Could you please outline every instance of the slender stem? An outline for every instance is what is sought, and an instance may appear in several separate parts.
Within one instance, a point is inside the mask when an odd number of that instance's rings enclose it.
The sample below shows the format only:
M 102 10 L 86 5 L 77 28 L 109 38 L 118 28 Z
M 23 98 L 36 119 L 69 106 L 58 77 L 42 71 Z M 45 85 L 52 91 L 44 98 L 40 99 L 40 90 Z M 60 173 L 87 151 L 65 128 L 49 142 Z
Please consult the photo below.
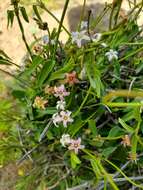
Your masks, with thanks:
M 113 29 L 112 28 L 112 21 L 114 10 L 114 6 L 112 4 L 112 9 L 110 14 L 109 23 L 109 30 Z
M 74 113 L 73 117 L 77 116 L 80 111 L 85 103 L 86 102 L 91 90 L 91 86 L 90 86 L 84 99 L 77 111 Z
M 20 21 L 19 10 L 18 4 L 17 1 L 14 5 L 14 11 L 17 18 L 17 19 L 19 25 L 22 36 L 22 38 L 26 47 L 28 52 L 30 54 L 31 60 L 32 58 L 32 54 L 28 44 L 26 40 L 26 39 L 23 26 L 21 20 Z
M 55 47 L 54 46 L 55 50 L 54 48 L 54 54 L 55 54 L 57 49 L 59 38 L 61 31 L 61 30 L 65 16 L 68 6 L 70 0 L 66 0 L 63 11 L 59 25 L 57 33 Z
M 129 180 L 125 178 L 116 178 L 114 179 L 113 177 L 113 181 L 118 183 L 119 182 L 124 182 Z M 143 180 L 143 176 L 138 176 L 136 177 L 127 177 L 131 180 L 138 181 L 140 180 Z M 101 181 L 102 185 L 95 190 L 102 190 L 104 187 L 104 181 Z M 135 186 L 136 186 L 136 185 L 135 184 Z M 141 188 L 141 185 L 140 186 Z M 138 187 L 138 186 L 137 185 L 137 187 Z
M 102 137 L 98 136 L 100 137 L 95 137 L 95 139 L 100 141 L 101 140 L 115 140 L 120 139 L 124 136 L 122 134 L 121 136 L 113 137 Z
M 106 102 L 105 104 L 110 107 L 125 107 L 129 106 L 136 107 L 142 106 L 142 103 L 137 102 L 129 103 L 124 102 L 126 103 L 120 102 Z
M 121 172 L 121 169 L 116 166 L 116 165 L 109 161 L 110 160 L 105 159 L 105 161 L 115 168 L 115 169 L 121 173 L 122 176 L 123 174 L 124 178 L 125 179 L 127 179 L 123 181 L 127 181 L 136 186 L 141 188 L 142 190 L 143 188 L 143 186 L 142 186 L 138 184 L 137 184 L 133 181 L 134 179 L 127 176 L 125 174 L 122 170 Z M 143 175 L 142 178 L 143 180 Z M 114 178 L 113 180 L 115 180 Z
M 131 161 L 130 160 L 126 162 L 121 168 L 122 171 L 129 165 Z M 115 178 L 120 174 L 120 173 L 121 172 L 116 172 L 114 176 L 112 177 Z
M 4 70 L 0 68 L 0 71 L 6 74 L 6 75 L 10 75 L 9 76 L 14 78 L 20 82 L 22 83 L 20 84 L 23 84 L 27 86 L 29 86 L 29 84 L 22 80 L 18 77 L 17 77 L 13 74 L 9 73 L 9 72 Z
M 119 62 L 121 62 L 126 59 L 138 53 L 143 50 L 143 47 L 140 48 L 133 52 L 124 57 L 120 59 L 119 58 Z
M 83 0 L 83 4 L 80 16 L 79 26 L 78 27 L 78 32 L 80 29 L 82 20 L 83 20 L 85 10 L 86 0 Z
M 56 23 L 60 23 L 60 22 L 55 15 L 51 12 L 45 7 L 44 3 L 39 2 L 41 3 L 36 6 L 38 6 L 42 9 L 44 10 L 52 17 L 58 22 Z M 70 33 L 62 23 L 62 27 L 69 36 L 72 35 Z

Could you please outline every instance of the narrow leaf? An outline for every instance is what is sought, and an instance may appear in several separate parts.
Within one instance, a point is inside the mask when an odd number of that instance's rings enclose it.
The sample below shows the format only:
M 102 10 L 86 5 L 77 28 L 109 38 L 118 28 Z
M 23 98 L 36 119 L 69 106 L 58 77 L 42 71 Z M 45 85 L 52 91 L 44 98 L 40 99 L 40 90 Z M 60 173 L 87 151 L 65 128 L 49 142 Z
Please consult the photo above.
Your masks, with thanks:
M 54 66 L 55 66 L 55 61 L 46 61 L 44 65 L 43 66 L 42 70 L 40 72 L 37 83 L 39 87 L 40 86 L 41 86 L 46 79 L 49 75 L 51 71 L 52 71 Z
M 7 26 L 8 29 L 9 25 L 12 27 L 14 19 L 14 11 L 12 10 L 7 10 L 7 21 L 8 19 Z
M 29 23 L 29 19 L 25 8 L 24 7 L 20 7 L 20 10 L 23 17 L 25 21 Z
M 122 126 L 125 130 L 126 129 L 127 132 L 129 133 L 133 133 L 134 131 L 134 129 L 128 125 L 120 118 L 119 117 L 119 122 Z

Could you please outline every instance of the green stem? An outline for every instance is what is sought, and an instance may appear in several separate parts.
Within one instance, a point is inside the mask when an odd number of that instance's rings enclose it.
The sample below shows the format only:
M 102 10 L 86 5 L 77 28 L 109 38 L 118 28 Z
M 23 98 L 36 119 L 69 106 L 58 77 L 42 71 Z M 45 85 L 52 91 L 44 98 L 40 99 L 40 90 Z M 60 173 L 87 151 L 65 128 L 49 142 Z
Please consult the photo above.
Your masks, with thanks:
M 122 136 L 112 137 L 98 137 L 94 139 L 96 140 L 115 140 L 120 139 L 125 135 L 120 135 Z
M 81 12 L 80 17 L 79 25 L 78 28 L 78 32 L 80 29 L 82 20 L 83 20 L 85 10 L 86 0 L 84 0 Z
M 85 120 L 83 122 L 74 132 L 72 135 L 73 138 L 77 132 L 87 123 L 88 123 L 88 121 L 96 114 L 94 113 Z
M 119 58 L 119 62 L 121 62 L 126 59 L 138 53 L 143 50 L 143 47 L 140 48 L 126 56 L 120 59 Z
M 51 12 L 45 7 L 44 3 L 41 3 L 36 6 L 38 6 L 42 9 L 46 11 L 50 16 L 54 18 L 57 22 L 58 23 L 60 24 L 60 22 L 55 15 Z M 62 23 L 62 27 L 69 36 L 72 35 L 70 33 Z
M 142 106 L 142 103 L 138 102 L 128 103 L 124 102 L 126 103 L 120 102 L 107 102 L 103 104 L 107 105 L 109 107 L 129 107 L 127 106 L 137 107 Z
M 16 76 L 12 74 L 7 71 L 4 70 L 0 68 L 0 71 L 6 74 L 6 75 L 10 75 L 9 76 L 14 78 L 20 82 L 22 83 L 20 84 L 23 84 L 27 86 L 29 86 L 29 84 L 22 80 L 18 77 L 16 77 Z
M 32 54 L 28 44 L 26 40 L 26 39 L 23 26 L 21 20 L 20 21 L 19 10 L 18 4 L 17 1 L 14 5 L 14 11 L 17 18 L 17 19 L 20 29 L 22 36 L 22 38 L 26 47 L 27 50 L 32 60 Z
M 85 103 L 86 102 L 91 90 L 91 86 L 90 86 L 84 99 L 77 111 L 73 114 L 73 117 L 77 116 Z
M 108 11 L 109 11 L 110 7 L 108 5 L 103 11 L 102 13 L 101 11 L 101 13 L 97 18 L 94 22 L 93 20 L 93 24 L 91 24 L 91 28 L 95 28 L 100 22 L 100 20 L 101 22 L 103 18 Z
M 137 184 L 129 178 L 129 177 L 125 175 L 126 174 L 119 169 L 121 168 L 119 168 L 114 164 L 108 160 L 106 158 L 105 161 L 115 168 L 115 169 L 121 173 L 121 175 L 123 175 L 127 181 L 134 185 L 135 186 L 140 188 L 143 189 L 143 186 L 138 184 Z
M 56 39 L 55 47 L 54 52 L 54 56 L 55 54 L 57 49 L 59 37 L 60 36 L 61 30 L 65 16 L 68 6 L 69 2 L 69 0 L 66 0 L 63 11 L 61 19 L 59 25 L 57 34 Z

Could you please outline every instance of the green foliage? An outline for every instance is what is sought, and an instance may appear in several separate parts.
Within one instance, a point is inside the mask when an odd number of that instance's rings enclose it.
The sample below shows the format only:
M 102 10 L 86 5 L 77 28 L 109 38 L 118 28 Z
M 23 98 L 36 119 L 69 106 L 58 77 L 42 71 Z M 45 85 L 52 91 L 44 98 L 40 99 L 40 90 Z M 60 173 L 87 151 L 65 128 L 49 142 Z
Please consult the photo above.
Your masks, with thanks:
M 29 23 L 29 19 L 25 8 L 16 1 L 13 3 L 14 7 L 14 11 L 8 11 L 8 26 L 13 23 L 14 15 L 18 18 L 19 24 L 23 39 L 29 54 L 22 68 L 17 68 L 17 74 L 14 75 L 14 84 L 11 88 L 11 93 L 15 100 L 17 107 L 13 111 L 13 98 L 10 101 L 4 100 L 0 103 L 1 117 L 2 121 L 6 117 L 13 120 L 13 127 L 9 128 L 10 123 L 6 123 L 1 124 L 1 131 L 6 131 L 7 137 L 1 140 L 1 164 L 4 164 L 7 154 L 10 150 L 12 156 L 11 160 L 18 160 L 19 165 L 25 162 L 31 163 L 31 167 L 26 170 L 20 170 L 21 176 L 15 186 L 15 190 L 26 189 L 24 190 L 45 189 L 63 190 L 71 187 L 81 189 L 87 187 L 91 189 L 128 189 L 132 186 L 143 189 L 142 166 L 143 131 L 142 124 L 143 99 L 142 84 L 142 59 L 143 41 L 140 28 L 137 24 L 137 18 L 142 9 L 142 3 L 132 5 L 133 9 L 127 14 L 125 19 L 120 17 L 120 10 L 122 1 L 116 1 L 110 6 L 106 5 L 105 9 L 110 8 L 110 14 L 109 29 L 98 34 L 94 32 L 94 27 L 103 18 L 93 21 L 88 20 L 89 27 L 84 30 L 80 28 L 74 33 L 70 34 L 68 30 L 63 26 L 63 21 L 69 1 L 66 1 L 61 21 L 58 20 L 52 13 L 48 11 L 43 2 L 40 1 L 32 7 L 35 14 L 34 19 L 41 30 L 47 31 L 47 36 L 38 39 L 35 34 L 33 44 L 29 47 L 27 42 L 19 13 L 21 13 L 24 20 Z M 59 28 L 50 31 L 47 23 L 43 21 L 40 13 L 39 8 L 48 12 L 59 24 Z M 65 44 L 61 43 L 59 39 L 61 28 L 68 32 L 69 38 Z M 14 64 L 6 54 L 1 51 L 1 64 Z M 136 178 L 140 175 L 140 179 Z

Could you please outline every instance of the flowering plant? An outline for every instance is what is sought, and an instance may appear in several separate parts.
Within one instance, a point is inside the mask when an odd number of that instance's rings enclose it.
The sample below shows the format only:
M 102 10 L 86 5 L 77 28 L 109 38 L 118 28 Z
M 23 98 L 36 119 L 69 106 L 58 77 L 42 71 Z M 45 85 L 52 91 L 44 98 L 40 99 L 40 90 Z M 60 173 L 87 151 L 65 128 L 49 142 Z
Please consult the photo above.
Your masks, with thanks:
M 12 95 L 19 101 L 19 105 L 22 109 L 22 113 L 17 122 L 20 129 L 21 154 L 18 163 L 21 164 L 26 160 L 31 163 L 29 169 L 23 172 L 19 182 L 15 188 L 21 190 L 40 189 L 71 190 L 88 188 L 91 189 L 128 189 L 131 187 L 143 189 L 141 182 L 143 182 L 142 171 L 143 166 L 142 161 L 143 139 L 142 116 L 142 100 L 143 96 L 142 87 L 142 61 L 143 39 L 141 35 L 142 29 L 137 24 L 137 19 L 142 9 L 142 3 L 134 4 L 131 5 L 132 9 L 126 16 L 122 17 L 120 11 L 122 1 L 113 1 L 113 3 L 105 6 L 104 12 L 96 20 L 90 20 L 90 15 L 86 21 L 82 20 L 83 16 L 82 14 L 77 31 L 70 32 L 64 27 L 63 22 L 69 1 L 70 0 L 66 0 L 62 16 L 60 21 L 58 30 L 49 31 L 48 24 L 43 22 L 38 10 L 41 9 L 48 11 L 44 4 L 40 0 L 32 7 L 35 14 L 34 18 L 41 30 L 46 30 L 48 34 L 35 42 L 34 46 L 30 48 L 27 43 L 19 14 L 20 6 L 18 0 L 12 0 L 13 10 L 13 14 L 17 17 L 23 37 L 29 56 L 23 68 L 17 68 L 17 74 L 14 75 L 17 80 L 16 84 L 12 88 Z M 110 8 L 111 12 L 108 30 L 97 34 L 94 30 L 101 19 Z M 59 39 L 61 29 L 65 30 L 70 37 L 64 45 Z M 24 8 L 22 12 L 23 18 L 27 21 L 28 17 Z M 12 21 L 11 17 L 9 16 L 10 21 Z

